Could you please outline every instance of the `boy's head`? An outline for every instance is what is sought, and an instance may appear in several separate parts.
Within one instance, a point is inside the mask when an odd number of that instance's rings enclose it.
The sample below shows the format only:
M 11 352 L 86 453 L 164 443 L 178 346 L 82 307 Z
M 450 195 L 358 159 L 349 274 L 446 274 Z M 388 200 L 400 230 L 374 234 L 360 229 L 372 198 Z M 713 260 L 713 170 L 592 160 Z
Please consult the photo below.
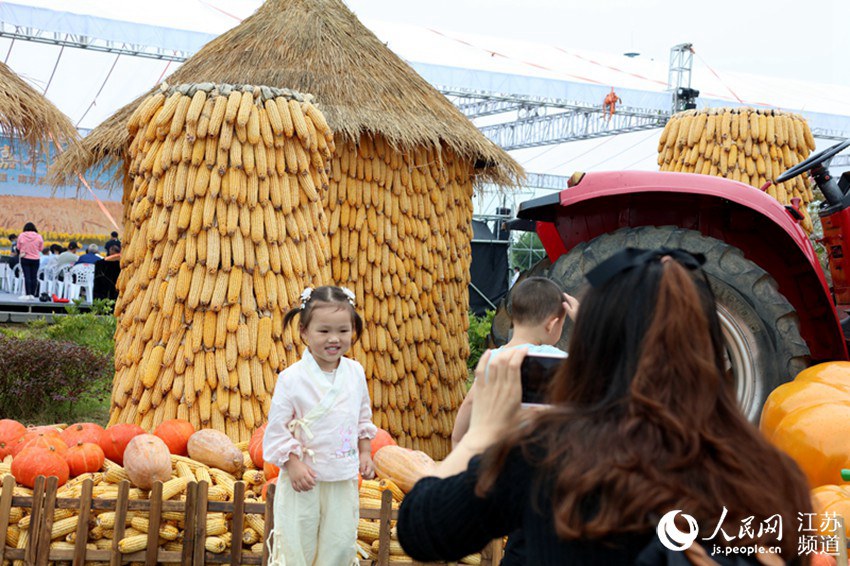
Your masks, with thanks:
M 518 327 L 522 327 L 539 336 L 543 343 L 550 344 L 556 344 L 560 338 L 567 313 L 564 294 L 558 285 L 551 280 L 544 277 L 529 277 L 513 287 L 511 294 L 511 319 L 515 332 Z

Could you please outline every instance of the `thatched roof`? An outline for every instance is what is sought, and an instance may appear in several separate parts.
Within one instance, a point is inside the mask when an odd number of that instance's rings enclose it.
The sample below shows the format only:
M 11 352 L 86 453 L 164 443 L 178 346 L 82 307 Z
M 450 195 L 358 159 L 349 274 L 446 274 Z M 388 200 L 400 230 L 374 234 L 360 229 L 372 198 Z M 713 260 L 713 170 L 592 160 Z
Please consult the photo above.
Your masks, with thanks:
M 523 174 L 521 167 L 505 152 L 483 136 L 467 118 L 370 32 L 340 0 L 268 0 L 251 17 L 207 44 L 166 79 L 169 84 L 206 82 L 262 85 L 285 88 L 311 94 L 334 131 L 356 141 L 363 132 L 383 135 L 391 144 L 401 148 L 445 143 L 457 153 L 485 165 L 480 174 L 483 179 L 503 185 L 514 185 Z M 67 154 L 53 167 L 56 180 L 69 178 L 74 169 L 84 170 L 96 165 L 120 161 L 128 142 L 126 123 L 131 113 L 149 93 L 145 93 L 98 126 L 84 140 L 81 148 Z
M 33 146 L 50 141 L 51 135 L 58 144 L 64 145 L 77 139 L 77 131 L 70 119 L 39 92 L 21 78 L 4 63 L 0 62 L 0 130 L 9 135 L 17 137 Z

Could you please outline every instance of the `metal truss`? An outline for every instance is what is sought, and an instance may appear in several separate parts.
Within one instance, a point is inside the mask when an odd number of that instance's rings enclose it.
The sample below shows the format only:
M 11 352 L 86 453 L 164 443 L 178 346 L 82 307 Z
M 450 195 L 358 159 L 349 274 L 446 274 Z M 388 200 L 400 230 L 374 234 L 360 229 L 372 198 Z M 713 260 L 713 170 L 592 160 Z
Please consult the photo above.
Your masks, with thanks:
M 663 127 L 669 118 L 669 111 L 621 106 L 611 117 L 598 105 L 556 98 L 501 94 L 440 86 L 436 87 L 471 120 L 491 116 L 507 115 L 504 123 L 480 126 L 480 131 L 506 151 L 543 146 Z
M 94 38 L 89 36 L 76 35 L 47 31 L 36 28 L 20 26 L 0 21 L 0 37 L 46 44 L 124 55 L 168 61 L 183 62 L 193 54 L 189 52 L 169 50 L 158 47 L 132 43 Z
M 549 190 L 559 191 L 567 188 L 570 177 L 560 175 L 533 173 L 526 173 L 526 181 L 523 186 L 530 188 Z
M 813 128 L 811 129 L 813 137 L 821 139 L 826 139 L 840 141 L 844 141 L 848 136 L 848 132 L 837 130 L 831 130 L 823 128 Z
M 830 162 L 830 166 L 841 167 L 846 167 L 850 166 L 850 153 L 845 155 L 838 155 L 832 158 Z
M 668 117 L 660 112 L 649 115 L 618 111 L 612 116 L 608 116 L 597 110 L 576 109 L 555 114 L 547 114 L 519 119 L 510 122 L 480 127 L 479 130 L 492 141 L 506 151 L 550 145 L 660 128 L 666 124 Z

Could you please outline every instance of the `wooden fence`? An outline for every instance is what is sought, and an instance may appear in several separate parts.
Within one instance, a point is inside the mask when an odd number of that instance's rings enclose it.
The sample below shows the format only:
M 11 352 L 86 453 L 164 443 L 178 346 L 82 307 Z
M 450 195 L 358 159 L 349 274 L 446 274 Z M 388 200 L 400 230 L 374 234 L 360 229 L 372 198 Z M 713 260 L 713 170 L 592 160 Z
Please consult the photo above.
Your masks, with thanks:
M 162 482 L 155 483 L 148 499 L 129 499 L 130 484 L 125 480 L 118 485 L 117 499 L 92 498 L 93 483 L 89 478 L 82 483 L 82 492 L 80 498 L 57 498 L 57 478 L 38 477 L 31 496 L 14 496 L 15 481 L 10 475 L 3 480 L 0 498 L 0 565 L 6 560 L 21 560 L 27 566 L 47 566 L 48 562 L 68 562 L 75 566 L 96 562 L 117 566 L 132 562 L 151 566 L 162 562 L 193 566 L 208 564 L 251 565 L 267 565 L 269 548 L 264 544 L 262 553 L 243 550 L 241 540 L 246 514 L 257 514 L 265 517 L 265 532 L 261 534 L 264 542 L 274 527 L 273 504 L 274 486 L 270 486 L 266 503 L 245 502 L 245 484 L 241 480 L 235 483 L 233 501 L 208 501 L 208 482 L 190 482 L 183 501 L 162 500 Z M 379 554 L 376 560 L 361 560 L 361 566 L 389 566 L 409 562 L 390 555 L 391 521 L 397 518 L 398 511 L 392 508 L 392 493 L 384 491 L 380 509 L 360 508 L 360 518 L 379 520 Z M 123 555 L 119 550 L 119 542 L 124 536 L 127 513 L 131 511 L 148 512 L 149 516 L 147 545 L 144 550 Z M 224 553 L 213 553 L 205 549 L 207 513 L 230 513 L 230 531 L 233 535 L 231 548 Z M 87 549 L 92 511 L 115 511 L 115 522 L 110 549 Z M 72 549 L 51 548 L 54 512 L 59 509 L 76 510 L 79 515 Z M 159 533 L 163 512 L 183 514 L 184 526 L 181 551 L 169 551 L 160 546 Z M 6 547 L 11 508 L 32 509 L 25 548 Z M 494 541 L 481 552 L 481 566 L 495 566 L 500 561 L 502 541 Z

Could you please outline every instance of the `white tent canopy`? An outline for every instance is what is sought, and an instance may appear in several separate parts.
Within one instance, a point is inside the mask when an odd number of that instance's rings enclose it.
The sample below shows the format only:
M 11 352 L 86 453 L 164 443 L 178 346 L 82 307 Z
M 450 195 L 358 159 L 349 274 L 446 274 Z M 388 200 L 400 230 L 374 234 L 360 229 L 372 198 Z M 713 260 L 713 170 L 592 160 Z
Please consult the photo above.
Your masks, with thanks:
M 10 67 L 38 87 L 83 130 L 91 129 L 121 107 L 174 71 L 180 62 L 154 58 L 189 56 L 214 37 L 232 27 L 262 4 L 259 0 L 218 0 L 119 2 L 104 0 L 22 0 L 0 3 L 0 54 Z M 628 107 L 669 111 L 671 94 L 667 92 L 668 62 L 567 49 L 558 46 L 443 31 L 425 27 L 364 19 L 364 23 L 434 86 L 551 98 L 598 106 L 612 86 Z M 697 106 L 757 105 L 804 113 L 814 131 L 836 136 L 850 135 L 850 87 L 819 84 L 715 70 L 695 63 L 691 85 L 702 92 Z M 576 170 L 635 168 L 654 170 L 658 129 L 608 138 L 515 151 L 511 154 L 530 171 L 564 175 Z M 15 39 L 14 35 L 39 36 L 45 43 Z M 74 48 L 62 43 L 89 43 L 89 49 Z M 831 145 L 831 141 L 819 141 L 819 146 Z M 142 52 L 145 56 L 132 56 L 133 51 Z M 122 55 L 104 49 L 123 50 Z

